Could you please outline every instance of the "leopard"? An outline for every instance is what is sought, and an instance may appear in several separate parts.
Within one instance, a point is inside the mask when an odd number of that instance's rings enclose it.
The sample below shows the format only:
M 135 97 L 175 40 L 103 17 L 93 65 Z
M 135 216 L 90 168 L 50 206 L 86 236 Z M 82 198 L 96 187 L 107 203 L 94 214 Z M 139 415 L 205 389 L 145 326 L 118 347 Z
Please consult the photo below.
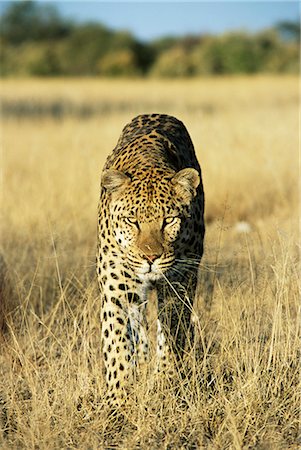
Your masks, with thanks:
M 98 212 L 97 276 L 101 297 L 101 346 L 108 404 L 112 406 L 121 405 L 127 398 L 130 386 L 139 377 L 139 368 L 147 366 L 150 356 L 150 331 L 155 325 L 155 354 L 158 370 L 164 370 L 172 353 L 179 359 L 183 354 L 187 341 L 193 334 L 192 312 L 197 290 L 199 266 L 202 257 L 205 231 L 204 220 L 204 194 L 201 169 L 189 134 L 184 124 L 176 118 L 166 114 L 152 113 L 139 115 L 124 127 L 116 146 L 105 162 L 101 176 L 101 185 Z M 155 298 L 156 308 L 155 319 L 150 323 L 147 312 L 150 298 Z

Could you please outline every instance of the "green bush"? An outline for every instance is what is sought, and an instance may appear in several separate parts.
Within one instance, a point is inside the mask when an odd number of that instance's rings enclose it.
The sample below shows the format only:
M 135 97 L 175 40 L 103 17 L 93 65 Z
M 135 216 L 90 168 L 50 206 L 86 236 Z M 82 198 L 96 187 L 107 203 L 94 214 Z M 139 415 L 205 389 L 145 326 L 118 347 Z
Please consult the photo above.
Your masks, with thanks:
M 151 70 L 151 74 L 155 76 L 164 77 L 185 77 L 190 76 L 194 74 L 194 68 L 192 62 L 191 55 L 184 48 L 180 46 L 176 46 L 160 54 L 158 58 L 155 62 Z
M 100 75 L 107 76 L 129 76 L 138 75 L 139 73 L 135 60 L 135 56 L 134 52 L 128 49 L 124 49 L 110 53 L 107 53 L 98 63 L 98 71 Z
M 299 47 L 300 27 L 298 23 L 284 22 L 276 25 L 275 29 L 253 34 L 242 32 L 233 32 L 218 36 L 187 36 L 183 38 L 169 37 L 161 38 L 149 43 L 140 42 L 128 31 L 114 31 L 98 23 L 75 24 L 60 17 L 54 7 L 30 1 L 11 2 L 0 19 L 0 42 L 1 46 L 0 63 L 2 76 L 18 75 L 51 76 L 63 75 L 80 76 L 91 75 L 114 76 L 126 76 L 149 75 L 163 77 L 187 77 L 210 74 L 234 74 L 266 72 L 299 72 Z
M 19 1 L 11 3 L 2 16 L 0 22 L 1 36 L 5 41 L 15 45 L 30 41 L 35 41 L 59 39 L 69 35 L 73 27 L 71 22 L 61 18 L 54 6 L 46 4 L 42 5 L 31 1 Z

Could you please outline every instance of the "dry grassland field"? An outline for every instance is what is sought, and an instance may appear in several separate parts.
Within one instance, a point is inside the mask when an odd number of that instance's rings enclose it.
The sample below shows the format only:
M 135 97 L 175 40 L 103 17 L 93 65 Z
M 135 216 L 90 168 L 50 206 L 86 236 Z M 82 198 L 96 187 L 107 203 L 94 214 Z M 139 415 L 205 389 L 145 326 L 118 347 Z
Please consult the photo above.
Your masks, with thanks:
M 298 232 L 298 81 L 296 77 L 263 76 L 172 81 L 72 79 L 46 80 L 4 80 L 1 84 L 2 113 L 1 126 L 2 155 L 1 304 L 9 313 L 0 356 L 0 448 L 7 449 L 293 449 L 300 448 L 300 388 L 299 381 L 300 337 L 299 333 L 300 313 L 298 278 L 299 239 Z M 138 384 L 126 404 L 114 416 L 110 415 L 104 400 L 105 389 L 100 351 L 100 300 L 96 283 L 95 268 L 97 208 L 101 170 L 106 157 L 115 145 L 123 126 L 139 113 L 158 112 L 171 114 L 183 121 L 191 135 L 202 168 L 206 201 L 206 241 L 201 273 L 201 292 L 196 306 L 198 339 L 195 349 L 188 357 L 186 372 L 169 380 L 167 375 Z

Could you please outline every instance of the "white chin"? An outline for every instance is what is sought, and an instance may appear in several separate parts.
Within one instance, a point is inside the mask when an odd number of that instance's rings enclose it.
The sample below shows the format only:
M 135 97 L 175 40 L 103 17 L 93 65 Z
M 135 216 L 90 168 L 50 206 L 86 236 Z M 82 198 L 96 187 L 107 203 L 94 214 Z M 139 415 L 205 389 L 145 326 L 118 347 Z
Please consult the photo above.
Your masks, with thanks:
M 157 273 L 153 272 L 148 272 L 146 273 L 137 273 L 137 274 L 141 281 L 146 282 L 156 281 L 161 279 L 162 278 L 162 274 Z

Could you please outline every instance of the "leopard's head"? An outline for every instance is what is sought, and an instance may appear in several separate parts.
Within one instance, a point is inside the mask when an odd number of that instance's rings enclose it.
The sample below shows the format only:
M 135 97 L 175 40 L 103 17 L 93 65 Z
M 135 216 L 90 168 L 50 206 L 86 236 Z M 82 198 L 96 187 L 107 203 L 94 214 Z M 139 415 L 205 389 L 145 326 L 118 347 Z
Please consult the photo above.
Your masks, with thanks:
M 102 186 L 109 196 L 110 220 L 109 225 L 115 240 L 120 250 L 126 259 L 128 264 L 137 275 L 144 281 L 156 280 L 162 278 L 169 270 L 176 269 L 177 258 L 182 258 L 190 238 L 192 228 L 191 217 L 191 210 L 197 188 L 200 182 L 200 177 L 198 171 L 192 168 L 186 168 L 174 173 L 164 174 L 159 177 L 149 172 L 144 176 L 131 176 L 121 171 L 112 169 L 104 171 L 102 178 Z

